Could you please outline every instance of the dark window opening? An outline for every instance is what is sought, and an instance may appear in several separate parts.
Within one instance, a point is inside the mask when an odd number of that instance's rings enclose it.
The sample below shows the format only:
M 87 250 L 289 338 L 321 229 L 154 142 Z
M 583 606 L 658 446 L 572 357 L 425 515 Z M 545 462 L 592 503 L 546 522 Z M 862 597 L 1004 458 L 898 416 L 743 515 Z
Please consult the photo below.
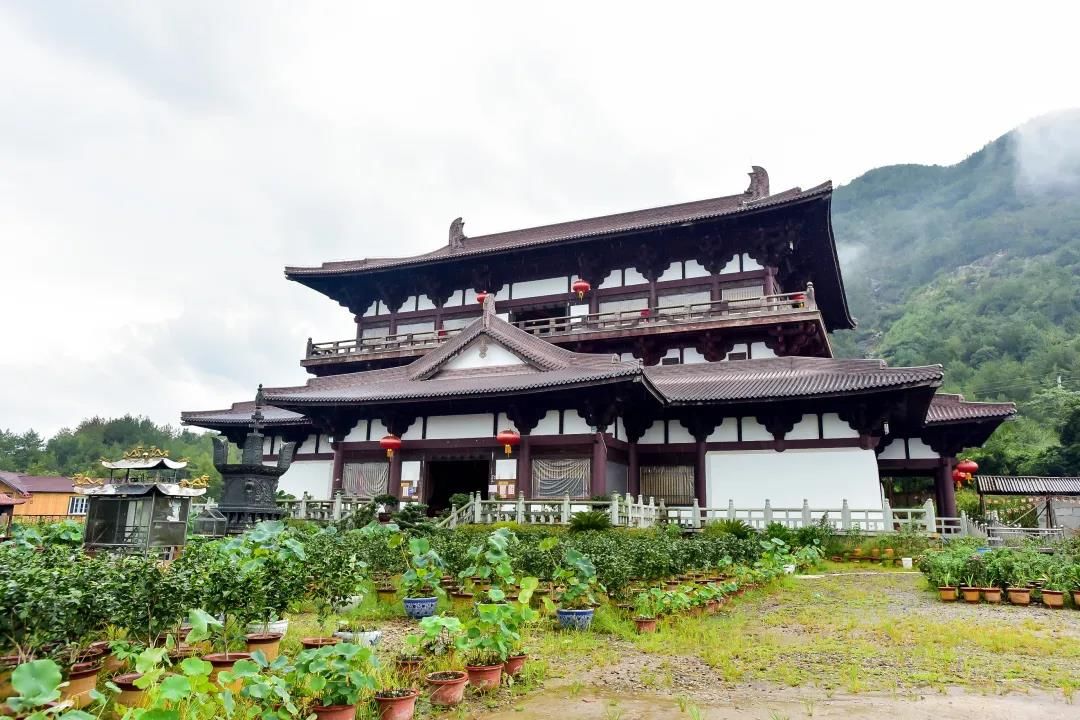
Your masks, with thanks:
M 569 315 L 569 307 L 566 303 L 548 306 L 524 309 L 513 311 L 510 317 L 512 323 L 517 324 L 523 329 L 537 335 L 543 335 L 558 331 L 566 330 L 566 319 Z
M 427 462 L 427 480 L 429 491 L 427 502 L 429 514 L 436 515 L 445 509 L 449 509 L 451 496 L 458 493 L 473 494 L 480 491 L 483 499 L 488 499 L 488 492 L 491 481 L 491 464 L 489 459 L 478 459 L 474 460 L 436 460 Z
M 730 360 L 747 360 L 747 352 L 733 352 L 728 354 L 727 359 Z

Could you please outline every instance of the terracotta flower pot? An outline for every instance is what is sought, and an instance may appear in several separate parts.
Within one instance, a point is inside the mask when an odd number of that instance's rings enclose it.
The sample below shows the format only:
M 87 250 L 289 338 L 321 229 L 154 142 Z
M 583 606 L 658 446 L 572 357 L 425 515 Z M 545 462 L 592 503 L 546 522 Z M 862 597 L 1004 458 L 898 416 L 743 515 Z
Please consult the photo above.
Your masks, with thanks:
M 657 618 L 635 618 L 637 629 L 640 634 L 646 634 L 655 633 L 657 628 Z
M 487 666 L 467 666 L 468 680 L 469 684 L 481 692 L 493 690 L 499 687 L 503 670 L 503 664 Z
M 1002 601 L 1002 591 L 1000 588 L 992 587 L 986 587 L 982 589 L 983 597 L 987 603 L 994 604 L 1000 604 Z
M 67 674 L 68 685 L 60 689 L 61 695 L 61 701 L 66 700 L 71 701 L 73 707 L 77 709 L 84 707 L 91 702 L 90 692 L 96 688 L 98 677 L 102 667 L 100 659 L 92 661 L 73 664 Z
M 374 696 L 378 710 L 378 720 L 410 720 L 414 715 L 416 699 L 419 693 L 414 688 L 406 691 L 381 691 Z M 392 694 L 381 695 L 383 692 Z
M 280 643 L 283 635 L 276 633 L 254 633 L 246 635 L 247 650 L 250 654 L 261 650 L 268 661 L 273 661 L 278 657 Z
M 354 720 L 356 713 L 356 705 L 338 705 L 334 706 L 316 706 L 311 708 L 312 711 L 319 720 Z
M 504 664 L 504 673 L 512 677 L 518 677 L 522 671 L 528 656 L 524 653 L 509 657 Z
M 961 592 L 966 603 L 973 603 L 971 604 L 979 603 L 981 594 L 981 588 L 975 587 L 961 587 Z
M 1022 587 L 1010 587 L 1007 592 L 1009 602 L 1012 604 L 1022 606 L 1026 606 L 1030 604 L 1030 588 Z
M 1077 609 L 1080 609 L 1080 590 L 1074 590 L 1072 593 L 1074 607 Z
M 396 596 L 396 590 L 391 586 L 382 586 L 376 589 L 377 595 L 378 602 L 392 602 Z
M 128 673 L 114 677 L 112 681 L 120 688 L 120 692 L 115 699 L 117 703 L 126 707 L 133 708 L 141 707 L 145 698 L 145 691 L 136 687 L 135 681 L 141 677 L 141 673 Z
M 300 639 L 302 646 L 306 649 L 315 649 L 330 645 L 340 644 L 341 639 L 336 637 L 309 637 Z
M 957 588 L 953 586 L 941 586 L 938 588 L 940 600 L 944 602 L 954 602 L 957 598 Z
M 1043 604 L 1048 608 L 1059 609 L 1064 609 L 1064 591 L 1046 590 L 1045 589 L 1041 591 Z
M 209 662 L 213 667 L 209 679 L 212 682 L 216 682 L 220 672 L 224 670 L 231 670 L 233 666 L 238 660 L 251 658 L 250 653 L 244 652 L 230 652 L 228 653 L 212 653 L 203 656 L 203 660 Z M 234 693 L 239 692 L 243 684 L 242 680 L 237 679 L 228 685 L 228 689 L 232 690 Z
M 425 678 L 431 690 L 429 698 L 430 702 L 433 706 L 449 707 L 459 704 L 463 699 L 465 687 L 468 683 L 468 676 L 465 672 L 457 671 L 429 673 Z
M 401 673 L 407 676 L 417 676 L 423 662 L 423 658 L 418 656 L 412 657 L 398 657 L 395 661 L 396 666 Z
M 706 602 L 706 610 L 708 614 L 716 614 L 719 610 L 721 606 L 721 601 L 718 599 L 712 599 Z

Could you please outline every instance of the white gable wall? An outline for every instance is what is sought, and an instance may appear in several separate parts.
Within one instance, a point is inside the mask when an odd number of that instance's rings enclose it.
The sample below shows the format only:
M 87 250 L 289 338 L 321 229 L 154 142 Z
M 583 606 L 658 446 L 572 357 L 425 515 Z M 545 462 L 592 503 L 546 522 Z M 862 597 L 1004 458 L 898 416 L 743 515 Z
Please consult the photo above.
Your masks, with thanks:
M 454 369 L 452 370 L 527 364 L 521 358 L 497 343 L 488 340 L 486 350 L 481 355 L 480 338 L 473 341 L 465 348 L 443 365 L 443 369 Z

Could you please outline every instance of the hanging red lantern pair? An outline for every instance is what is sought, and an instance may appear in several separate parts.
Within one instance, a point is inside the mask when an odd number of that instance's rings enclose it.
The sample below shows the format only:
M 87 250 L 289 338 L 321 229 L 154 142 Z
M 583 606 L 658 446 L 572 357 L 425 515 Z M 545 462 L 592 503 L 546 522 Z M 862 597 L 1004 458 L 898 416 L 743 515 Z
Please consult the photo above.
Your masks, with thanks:
M 496 434 L 496 440 L 504 446 L 504 452 L 509 457 L 512 453 L 512 448 L 520 443 L 520 434 L 514 430 L 510 429 L 504 429 Z

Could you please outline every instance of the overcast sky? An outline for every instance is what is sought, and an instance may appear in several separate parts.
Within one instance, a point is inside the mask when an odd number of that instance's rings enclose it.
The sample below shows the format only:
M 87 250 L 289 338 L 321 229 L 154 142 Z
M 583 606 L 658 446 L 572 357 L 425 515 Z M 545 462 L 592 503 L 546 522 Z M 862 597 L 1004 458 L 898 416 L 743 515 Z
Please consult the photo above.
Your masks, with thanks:
M 874 166 L 905 162 L 952 164 L 1030 117 L 1080 104 L 1074 36 L 1078 18 L 1036 3 L 849 3 L 639 3 L 384 3 L 367 9 L 357 2 L 0 2 L 0 295 L 5 323 L 0 341 L 0 428 L 51 433 L 91 415 L 143 414 L 175 425 L 182 409 L 210 409 L 253 396 L 255 385 L 302 382 L 299 362 L 306 338 L 339 339 L 354 332 L 348 311 L 283 277 L 283 265 L 431 250 L 445 243 L 449 221 L 461 214 L 470 235 L 740 192 L 752 163 L 769 169 L 773 189 L 848 181 Z

